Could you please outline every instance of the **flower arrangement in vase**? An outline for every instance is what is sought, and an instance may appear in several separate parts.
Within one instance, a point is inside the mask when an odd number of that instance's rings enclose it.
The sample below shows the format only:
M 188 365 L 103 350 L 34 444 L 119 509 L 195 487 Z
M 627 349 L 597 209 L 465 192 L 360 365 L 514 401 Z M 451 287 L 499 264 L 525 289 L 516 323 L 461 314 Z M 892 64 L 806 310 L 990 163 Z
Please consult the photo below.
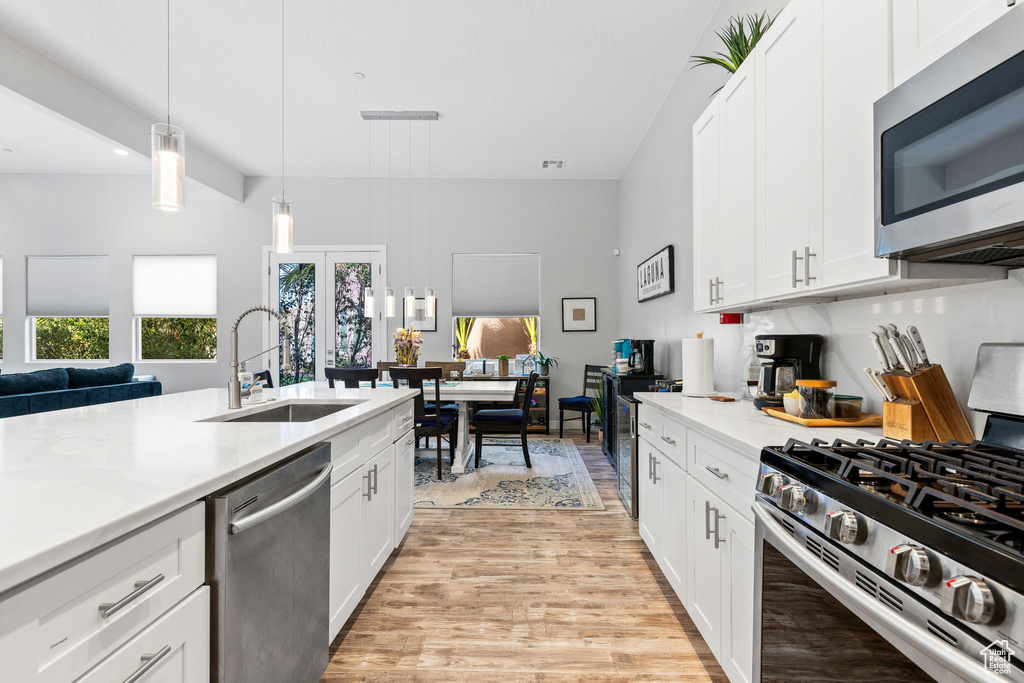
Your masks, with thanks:
M 394 344 L 396 361 L 403 366 L 415 366 L 418 360 L 422 343 L 422 334 L 419 330 L 400 328 L 394 334 Z

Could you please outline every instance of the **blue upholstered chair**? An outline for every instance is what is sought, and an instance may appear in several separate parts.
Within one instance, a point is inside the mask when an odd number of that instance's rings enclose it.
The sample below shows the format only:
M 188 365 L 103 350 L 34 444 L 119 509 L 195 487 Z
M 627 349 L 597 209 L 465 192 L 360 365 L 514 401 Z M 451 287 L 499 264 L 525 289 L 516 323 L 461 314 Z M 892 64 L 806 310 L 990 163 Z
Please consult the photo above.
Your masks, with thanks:
M 563 438 L 563 427 L 565 420 L 564 415 L 565 411 L 572 411 L 581 413 L 578 418 L 568 418 L 572 420 L 579 419 L 584 422 L 584 428 L 587 443 L 590 443 L 590 433 L 594 398 L 601 389 L 603 367 L 596 365 L 586 365 L 584 388 L 582 395 L 559 399 L 559 438 Z
M 335 388 L 335 381 L 342 381 L 345 388 L 359 388 L 362 381 L 369 381 L 371 384 L 371 388 L 376 388 L 376 384 L 379 374 L 379 370 L 375 368 L 361 367 L 351 367 L 347 368 L 325 368 L 325 376 L 328 382 L 330 388 Z
M 539 375 L 535 373 L 530 373 L 524 394 L 522 407 L 519 406 L 517 391 L 515 407 L 507 409 L 479 410 L 474 413 L 472 423 L 475 429 L 475 465 L 479 469 L 484 436 L 488 434 L 512 434 L 519 433 L 526 466 L 532 469 L 527 440 L 527 430 L 530 408 L 536 382 Z
M 458 440 L 458 413 L 452 414 L 443 413 L 436 408 L 430 411 L 425 411 L 425 389 L 423 385 L 424 380 L 433 380 L 434 406 L 440 405 L 440 387 L 442 372 L 441 368 L 413 368 L 392 366 L 389 371 L 391 378 L 396 384 L 402 380 L 408 381 L 410 388 L 420 390 L 414 399 L 415 411 L 415 428 L 414 433 L 416 438 L 433 436 L 438 437 L 436 443 L 438 480 L 442 479 L 442 463 L 441 436 L 446 434 L 449 442 L 450 460 L 453 464 Z

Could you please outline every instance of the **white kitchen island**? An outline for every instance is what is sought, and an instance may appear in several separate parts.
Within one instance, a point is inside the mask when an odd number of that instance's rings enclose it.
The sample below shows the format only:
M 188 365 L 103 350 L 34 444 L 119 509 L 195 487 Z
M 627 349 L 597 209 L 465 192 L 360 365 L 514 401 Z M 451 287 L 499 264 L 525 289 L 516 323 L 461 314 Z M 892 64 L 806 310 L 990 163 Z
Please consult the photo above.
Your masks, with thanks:
M 0 656 L 5 672 L 20 681 L 76 680 L 88 671 L 91 680 L 123 679 L 140 665 L 134 644 L 145 650 L 146 638 L 179 642 L 163 661 L 192 664 L 181 680 L 207 680 L 198 662 L 209 656 L 209 640 L 202 637 L 204 621 L 209 627 L 208 588 L 204 584 L 204 497 L 321 442 L 330 442 L 334 469 L 331 479 L 331 524 L 348 534 L 331 538 L 331 638 L 412 522 L 412 389 L 330 389 L 321 383 L 266 391 L 266 403 L 227 410 L 227 389 L 210 389 L 10 418 L 0 420 Z M 230 420 L 286 405 L 314 403 L 345 406 L 342 410 L 305 422 L 234 422 Z M 374 495 L 335 500 L 351 482 L 364 482 L 364 468 L 388 473 L 374 479 Z M 105 610 L 96 606 L 124 600 L 126 607 Z

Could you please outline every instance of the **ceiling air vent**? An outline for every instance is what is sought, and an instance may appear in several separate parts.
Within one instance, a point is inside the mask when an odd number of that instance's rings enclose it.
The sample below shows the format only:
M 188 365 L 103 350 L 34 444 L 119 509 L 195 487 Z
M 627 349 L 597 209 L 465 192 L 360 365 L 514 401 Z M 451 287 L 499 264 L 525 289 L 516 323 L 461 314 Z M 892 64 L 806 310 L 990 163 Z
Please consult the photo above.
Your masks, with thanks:
M 542 160 L 542 168 L 545 169 L 553 168 L 554 169 L 562 169 L 564 165 L 564 160 Z

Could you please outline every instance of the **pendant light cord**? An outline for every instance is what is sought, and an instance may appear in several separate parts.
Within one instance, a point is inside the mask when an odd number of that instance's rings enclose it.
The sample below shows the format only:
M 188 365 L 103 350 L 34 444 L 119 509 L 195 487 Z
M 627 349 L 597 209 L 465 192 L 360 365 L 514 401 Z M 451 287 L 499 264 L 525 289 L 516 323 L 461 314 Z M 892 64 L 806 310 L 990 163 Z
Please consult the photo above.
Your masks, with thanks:
M 428 286 L 433 290 L 432 277 L 432 139 L 431 135 L 432 129 L 432 123 L 429 119 L 427 122 L 428 132 L 428 248 L 427 252 L 428 272 Z
M 285 0 L 281 0 L 281 61 L 282 65 L 281 108 L 281 120 L 282 124 L 281 145 L 281 181 L 282 189 L 281 193 L 282 197 L 286 196 L 285 191 Z
M 367 234 L 367 250 L 366 250 L 368 261 L 370 257 L 372 236 L 371 234 L 372 226 L 372 132 L 370 120 L 368 118 L 367 123 L 368 141 L 367 174 L 368 184 L 367 201 L 368 211 Z M 372 263 L 371 265 L 371 286 L 372 284 Z
M 408 286 L 412 286 L 412 272 L 411 260 L 413 243 L 412 228 L 412 144 L 411 119 L 408 122 L 408 160 L 407 164 L 408 172 L 408 217 L 409 243 L 408 262 L 409 266 L 408 273 L 409 282 Z
M 387 279 L 387 286 L 391 288 L 391 272 L 390 265 L 392 238 L 392 123 L 389 118 L 388 135 L 389 146 L 388 171 L 388 239 L 387 266 L 389 271 Z
M 167 0 L 166 6 L 167 18 L 166 26 L 167 30 L 167 114 L 167 124 L 169 129 L 171 124 L 170 108 L 171 74 L 171 44 L 170 39 L 171 31 L 170 20 L 171 22 L 170 4 L 170 0 Z

